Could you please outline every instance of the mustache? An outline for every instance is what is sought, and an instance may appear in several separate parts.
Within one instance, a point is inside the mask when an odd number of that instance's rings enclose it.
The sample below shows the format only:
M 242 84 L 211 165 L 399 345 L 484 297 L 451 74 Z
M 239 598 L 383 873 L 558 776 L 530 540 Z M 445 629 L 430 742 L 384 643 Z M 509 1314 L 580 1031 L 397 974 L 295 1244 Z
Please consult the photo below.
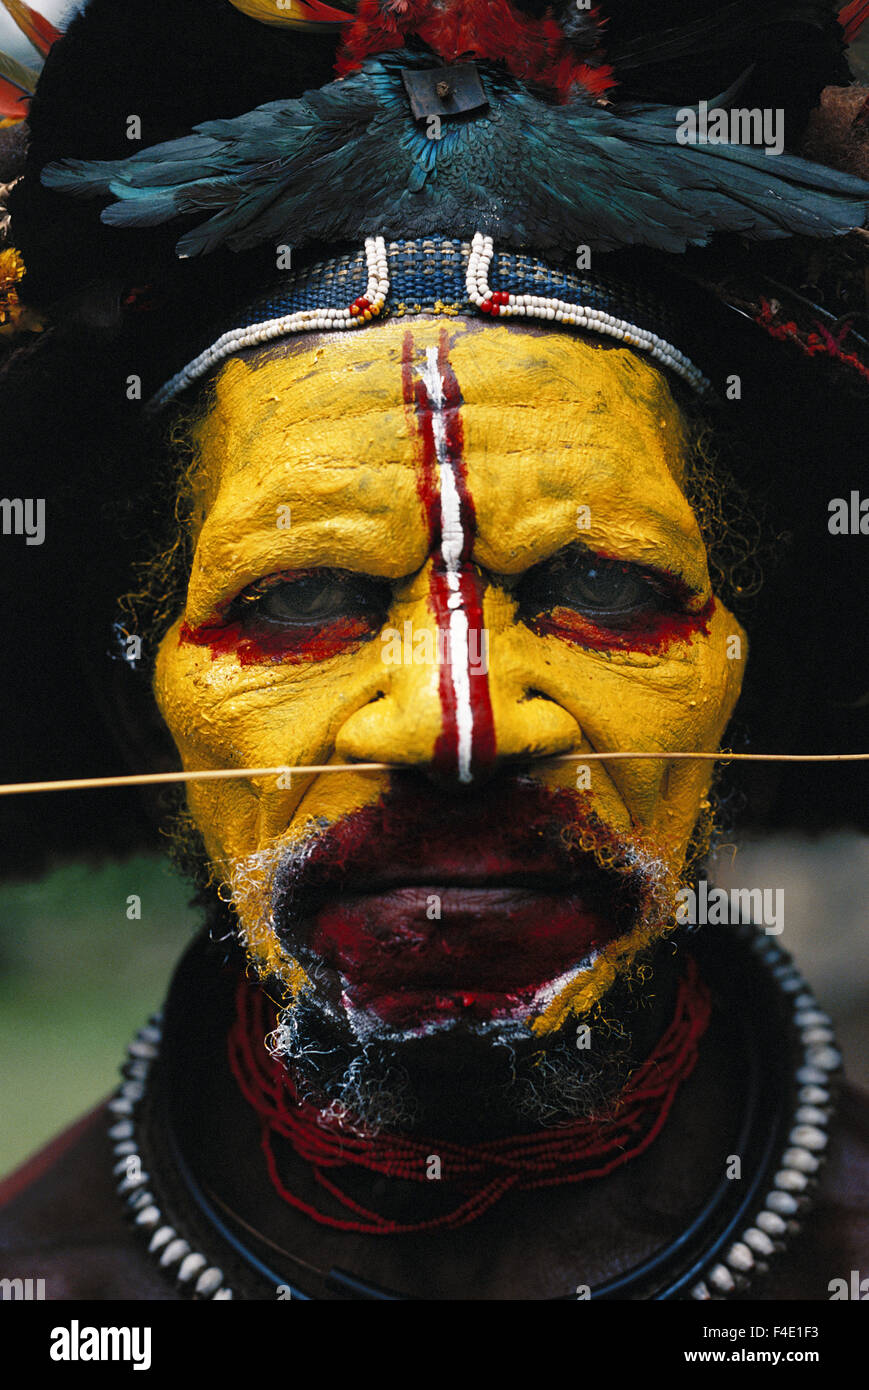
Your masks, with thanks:
M 477 790 L 448 801 L 410 774 L 396 774 L 379 801 L 315 829 L 298 845 L 276 848 L 271 894 L 272 921 L 279 936 L 294 951 L 305 944 L 303 928 L 329 900 L 342 894 L 372 892 L 402 884 L 459 884 L 469 888 L 493 883 L 554 890 L 579 889 L 589 908 L 609 914 L 628 928 L 640 912 L 649 913 L 661 895 L 665 866 L 636 840 L 607 826 L 591 808 L 587 793 L 546 787 L 526 776 L 496 777 Z
M 563 1122 L 594 1111 L 617 1092 L 654 1037 L 656 1011 L 669 1001 L 659 985 L 652 1000 L 637 985 L 637 974 L 617 978 L 608 995 L 607 1018 L 631 1019 L 631 1028 L 594 1028 L 589 1050 L 578 1051 L 574 1020 L 568 1019 L 543 1043 L 522 1024 L 460 1021 L 446 1030 L 419 1034 L 388 1023 L 360 1030 L 336 996 L 335 972 L 314 948 L 318 911 L 332 899 L 379 891 L 391 884 L 522 884 L 541 891 L 541 919 L 546 926 L 554 888 L 563 887 L 627 931 L 638 922 L 659 923 L 674 917 L 675 885 L 666 866 L 636 835 L 616 832 L 592 810 L 588 793 L 548 788 L 529 776 L 503 771 L 481 787 L 449 799 L 416 772 L 396 773 L 377 802 L 315 827 L 292 846 L 279 841 L 233 864 L 233 901 L 245 945 L 267 947 L 276 934 L 289 959 L 301 965 L 310 983 L 280 1012 L 274 1047 L 291 1071 L 300 1096 L 318 1104 L 328 1121 L 373 1132 L 393 1128 L 424 1131 L 442 1127 L 458 1138 Z M 292 980 L 291 968 L 278 963 L 260 969 L 280 983 Z M 480 951 L 497 962 L 500 948 L 495 938 Z M 443 1087 L 444 1074 L 462 1079 L 455 1087 Z M 642 957 L 644 972 L 653 960 L 651 946 Z M 246 897 L 249 913 L 242 916 L 238 902 Z M 473 1115 L 467 1110 L 467 1095 L 474 1095 Z M 479 932 L 487 931 L 484 910 Z

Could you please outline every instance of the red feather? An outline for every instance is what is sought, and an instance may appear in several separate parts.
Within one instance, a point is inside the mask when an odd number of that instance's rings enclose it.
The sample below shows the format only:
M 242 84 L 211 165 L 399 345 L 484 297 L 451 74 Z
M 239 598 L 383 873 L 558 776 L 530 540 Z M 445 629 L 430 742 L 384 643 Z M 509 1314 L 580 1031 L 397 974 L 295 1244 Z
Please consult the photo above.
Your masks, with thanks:
M 844 33 L 845 42 L 849 44 L 853 43 L 860 33 L 869 16 L 869 0 L 851 0 L 838 14 L 838 21 Z
M 26 118 L 30 98 L 16 86 L 4 78 L 0 76 L 0 120 L 10 120 L 20 121 Z
M 22 0 L 1 0 L 4 6 L 18 27 L 32 44 L 45 56 L 60 36 L 62 32 Z
M 548 88 L 564 102 L 580 92 L 597 97 L 614 85 L 612 68 L 600 61 L 596 64 L 578 58 L 563 30 L 552 17 L 537 19 L 517 11 L 508 0 L 449 0 L 438 8 L 429 0 L 360 0 L 355 21 L 346 33 L 335 70 L 342 76 L 358 69 L 366 56 L 402 47 L 408 35 L 417 36 L 448 63 L 467 57 L 500 62 L 518 79 Z
M 335 25 L 343 25 L 349 23 L 352 17 L 349 13 L 335 8 L 318 0 L 298 0 L 301 9 L 304 13 L 305 20 L 313 23 Z

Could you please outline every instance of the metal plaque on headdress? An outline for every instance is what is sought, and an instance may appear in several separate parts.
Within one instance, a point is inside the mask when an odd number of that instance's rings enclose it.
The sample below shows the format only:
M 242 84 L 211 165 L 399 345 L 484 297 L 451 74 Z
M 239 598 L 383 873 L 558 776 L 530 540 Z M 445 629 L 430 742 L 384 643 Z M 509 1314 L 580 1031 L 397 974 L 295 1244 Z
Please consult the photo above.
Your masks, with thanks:
M 464 63 L 452 66 L 438 66 L 427 69 L 403 69 L 401 74 L 414 117 L 418 120 L 433 116 L 446 117 L 468 113 L 489 105 L 475 63 Z

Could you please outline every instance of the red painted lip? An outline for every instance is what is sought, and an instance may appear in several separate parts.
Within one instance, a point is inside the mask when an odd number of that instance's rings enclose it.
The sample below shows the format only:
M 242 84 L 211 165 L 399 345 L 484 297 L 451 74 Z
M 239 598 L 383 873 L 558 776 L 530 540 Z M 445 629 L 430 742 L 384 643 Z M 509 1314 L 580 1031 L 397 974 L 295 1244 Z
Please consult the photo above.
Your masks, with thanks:
M 581 963 L 590 952 L 625 934 L 653 901 L 657 881 L 649 866 L 634 854 L 632 842 L 601 822 L 581 793 L 547 789 L 521 775 L 503 773 L 451 801 L 431 798 L 418 776 L 395 773 L 383 798 L 323 828 L 284 860 L 275 875 L 271 910 L 281 944 L 306 969 L 315 991 L 339 1014 L 355 1009 L 403 1030 L 416 1030 L 430 1019 L 455 1019 L 468 1009 L 475 1020 L 516 1014 L 517 1004 L 530 1003 L 538 989 Z M 429 898 L 440 897 L 441 919 L 428 917 Z
M 531 996 L 540 986 L 559 976 L 623 932 L 618 913 L 591 909 L 580 883 L 536 878 L 527 874 L 500 881 L 481 880 L 477 874 L 458 881 L 393 884 L 374 891 L 343 895 L 323 905 L 316 915 L 310 946 L 321 962 L 340 976 L 348 1003 L 355 1008 L 373 1012 L 391 1025 L 419 1024 L 424 1017 L 457 1011 L 485 1017 Z M 437 902 L 441 918 L 429 917 Z

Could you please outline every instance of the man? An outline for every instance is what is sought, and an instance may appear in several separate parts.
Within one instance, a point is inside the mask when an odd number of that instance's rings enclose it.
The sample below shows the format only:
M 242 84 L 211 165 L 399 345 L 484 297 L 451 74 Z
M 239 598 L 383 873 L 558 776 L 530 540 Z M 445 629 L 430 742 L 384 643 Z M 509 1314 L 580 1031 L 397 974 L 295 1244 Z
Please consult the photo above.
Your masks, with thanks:
M 176 532 L 135 609 L 142 628 L 159 638 L 152 683 L 161 716 L 189 773 L 239 769 L 239 777 L 189 780 L 183 834 L 208 909 L 208 930 L 179 965 L 164 1012 L 133 1044 L 125 1083 L 110 1105 L 116 1200 L 96 1121 L 85 1122 L 9 1202 L 6 1240 L 24 1274 L 35 1240 L 59 1296 L 116 1297 L 825 1298 L 838 1271 L 865 1263 L 866 1107 L 847 1092 L 834 1125 L 839 1060 L 831 1029 L 796 970 L 760 927 L 681 934 L 678 905 L 709 844 L 713 760 L 739 696 L 748 647 L 720 561 L 723 518 L 707 501 L 723 470 L 703 458 L 708 395 L 742 359 L 733 330 L 722 355 L 691 322 L 698 300 L 664 280 L 586 278 L 529 248 L 519 254 L 445 228 L 434 236 L 366 237 L 364 253 L 330 247 L 267 287 L 244 284 L 243 302 L 159 346 L 131 326 L 121 363 L 156 362 L 151 419 L 174 410 Z M 70 171 L 142 206 L 162 160 L 188 160 L 185 144 L 119 167 Z M 848 218 L 859 184 L 831 182 L 823 216 Z M 44 183 L 69 181 L 55 150 L 38 155 Z M 227 221 L 237 226 L 235 189 L 222 180 Z M 65 1191 L 82 1191 L 62 1218 Z

